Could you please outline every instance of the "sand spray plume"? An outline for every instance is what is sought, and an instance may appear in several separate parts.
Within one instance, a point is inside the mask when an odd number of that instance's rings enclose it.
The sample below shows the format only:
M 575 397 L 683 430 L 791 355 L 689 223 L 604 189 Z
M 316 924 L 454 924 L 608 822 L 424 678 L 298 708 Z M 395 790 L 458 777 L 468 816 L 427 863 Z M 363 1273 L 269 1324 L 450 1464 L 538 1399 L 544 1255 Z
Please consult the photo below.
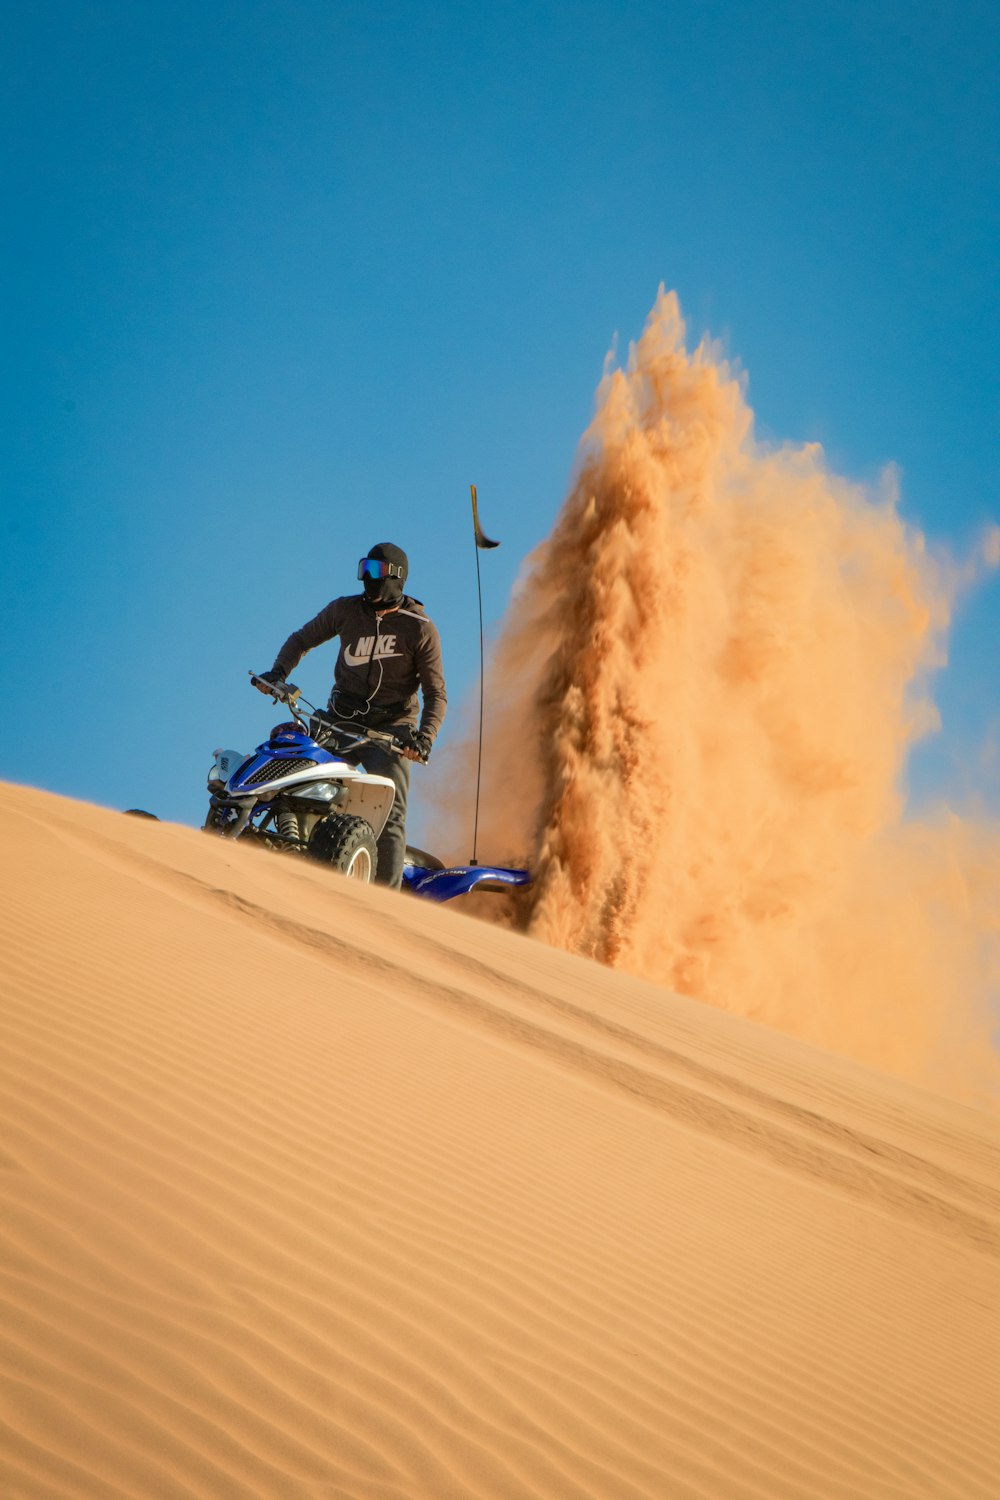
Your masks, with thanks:
M 949 817 L 921 824 L 903 821 L 902 778 L 908 749 L 936 720 L 926 681 L 942 661 L 957 573 L 937 563 L 899 513 L 890 479 L 876 496 L 830 473 L 818 445 L 765 449 L 755 442 L 743 385 L 709 344 L 687 353 L 677 299 L 662 292 L 626 368 L 606 372 L 568 497 L 551 535 L 528 560 L 488 669 L 489 693 L 480 842 L 491 858 L 529 858 L 538 878 L 518 919 L 537 937 L 979 1103 L 998 1098 L 1000 1075 L 989 1034 L 1000 978 L 1000 832 Z M 985 542 L 982 563 L 996 565 L 997 538 Z

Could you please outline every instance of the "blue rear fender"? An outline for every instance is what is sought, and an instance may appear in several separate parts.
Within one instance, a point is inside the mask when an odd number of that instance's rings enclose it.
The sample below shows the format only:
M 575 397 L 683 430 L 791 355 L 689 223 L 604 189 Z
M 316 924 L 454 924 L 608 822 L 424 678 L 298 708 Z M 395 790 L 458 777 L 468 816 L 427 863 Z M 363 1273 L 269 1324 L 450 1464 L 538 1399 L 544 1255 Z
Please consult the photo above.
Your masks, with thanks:
M 406 862 L 403 873 L 403 887 L 424 898 L 442 902 L 470 893 L 476 889 L 494 892 L 502 892 L 531 884 L 531 875 L 527 870 L 481 865 L 447 868 L 427 868 Z

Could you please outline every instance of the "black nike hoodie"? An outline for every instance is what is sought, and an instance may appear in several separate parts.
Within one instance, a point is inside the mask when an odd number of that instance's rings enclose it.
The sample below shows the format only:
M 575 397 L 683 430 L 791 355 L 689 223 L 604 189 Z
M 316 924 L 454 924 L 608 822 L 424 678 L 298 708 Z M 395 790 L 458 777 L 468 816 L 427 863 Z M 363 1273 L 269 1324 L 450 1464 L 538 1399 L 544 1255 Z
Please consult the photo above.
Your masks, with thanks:
M 411 724 L 434 739 L 444 719 L 447 702 L 439 634 L 418 600 L 404 594 L 398 607 L 378 612 L 364 595 L 345 596 L 332 601 L 302 628 L 294 632 L 279 650 L 274 666 L 286 676 L 292 672 L 306 652 L 336 637 L 341 638 L 329 706 L 336 715 L 376 727 L 392 724 Z M 418 688 L 423 698 L 422 712 L 418 700 Z

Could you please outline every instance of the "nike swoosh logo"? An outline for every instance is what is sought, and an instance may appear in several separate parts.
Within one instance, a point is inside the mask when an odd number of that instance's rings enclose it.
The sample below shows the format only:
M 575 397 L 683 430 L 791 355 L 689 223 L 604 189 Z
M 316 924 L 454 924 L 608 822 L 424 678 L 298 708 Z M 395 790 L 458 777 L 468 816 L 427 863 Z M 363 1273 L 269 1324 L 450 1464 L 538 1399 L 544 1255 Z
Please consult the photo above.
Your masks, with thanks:
M 358 648 L 356 652 L 350 647 L 345 645 L 343 652 L 344 659 L 348 665 L 354 667 L 370 663 L 372 659 L 372 647 L 363 641 L 358 644 Z M 399 651 L 380 651 L 375 653 L 375 660 L 382 661 L 391 658 L 399 658 L 404 654 Z

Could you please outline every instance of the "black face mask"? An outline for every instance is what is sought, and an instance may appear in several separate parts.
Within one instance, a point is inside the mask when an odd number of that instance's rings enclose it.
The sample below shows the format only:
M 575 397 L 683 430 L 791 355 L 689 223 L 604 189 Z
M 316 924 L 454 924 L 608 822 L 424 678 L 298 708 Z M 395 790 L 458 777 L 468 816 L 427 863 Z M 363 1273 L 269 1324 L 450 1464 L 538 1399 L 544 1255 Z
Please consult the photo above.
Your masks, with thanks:
M 363 578 L 364 594 L 369 603 L 379 609 L 388 609 L 396 607 L 401 603 L 408 567 L 408 560 L 405 553 L 393 544 L 385 543 L 374 546 L 366 556 L 371 559 L 392 564 L 401 571 L 401 576 L 394 576 L 381 579 Z
M 391 608 L 399 605 L 403 596 L 403 583 L 398 579 L 375 580 L 366 578 L 363 582 L 364 593 L 367 601 L 381 608 Z

